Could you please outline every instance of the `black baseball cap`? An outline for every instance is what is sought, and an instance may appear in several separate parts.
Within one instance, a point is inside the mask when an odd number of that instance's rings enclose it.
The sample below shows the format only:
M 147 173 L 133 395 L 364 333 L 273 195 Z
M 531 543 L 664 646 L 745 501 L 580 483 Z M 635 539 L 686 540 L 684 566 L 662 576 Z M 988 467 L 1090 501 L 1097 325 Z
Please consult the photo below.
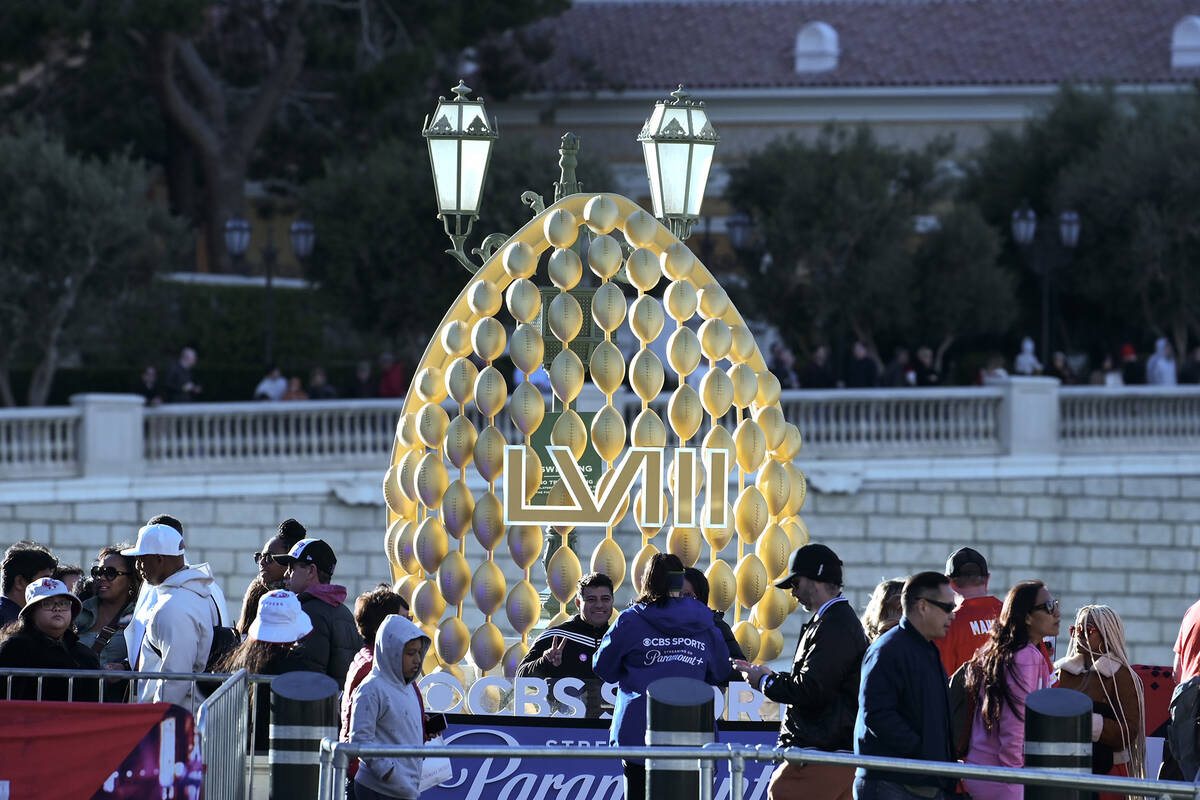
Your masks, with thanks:
M 985 577 L 989 575 L 988 566 L 985 557 L 973 548 L 963 547 L 951 554 L 946 563 L 944 574 L 950 578 L 960 578 Z
M 823 544 L 807 544 L 795 551 L 791 557 L 789 573 L 775 583 L 776 588 L 789 589 L 796 577 L 803 577 L 840 586 L 843 582 L 842 563 L 833 551 Z
M 337 562 L 334 552 L 327 543 L 319 539 L 302 539 L 294 545 L 287 555 L 276 558 L 285 565 L 290 565 L 294 563 L 313 564 L 321 571 L 332 575 Z

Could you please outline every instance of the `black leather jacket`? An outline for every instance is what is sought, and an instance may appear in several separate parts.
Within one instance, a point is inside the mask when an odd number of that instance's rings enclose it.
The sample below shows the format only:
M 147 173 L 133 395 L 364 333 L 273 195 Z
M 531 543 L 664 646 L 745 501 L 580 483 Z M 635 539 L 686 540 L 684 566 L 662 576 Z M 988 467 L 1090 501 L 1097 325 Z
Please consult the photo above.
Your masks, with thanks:
M 861 663 L 868 644 L 862 625 L 849 602 L 839 601 L 828 607 L 822 616 L 811 619 L 802 630 L 791 674 L 777 673 L 764 680 L 764 693 L 770 699 L 789 706 L 781 720 L 779 742 L 781 746 L 805 747 L 826 750 L 851 750 L 857 710 Z

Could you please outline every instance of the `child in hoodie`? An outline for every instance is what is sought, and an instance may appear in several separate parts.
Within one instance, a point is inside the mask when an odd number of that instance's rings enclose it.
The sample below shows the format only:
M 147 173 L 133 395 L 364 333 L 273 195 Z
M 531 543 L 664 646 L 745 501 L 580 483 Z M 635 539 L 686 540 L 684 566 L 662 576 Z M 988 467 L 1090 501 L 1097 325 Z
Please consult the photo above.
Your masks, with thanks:
M 424 708 L 416 683 L 430 640 L 413 622 L 401 616 L 387 615 L 376 634 L 373 665 L 370 674 L 355 691 L 351 703 L 349 742 L 360 744 L 422 745 L 424 741 Z M 414 800 L 420 796 L 421 757 L 393 757 L 371 758 L 363 757 L 355 779 L 355 800 Z

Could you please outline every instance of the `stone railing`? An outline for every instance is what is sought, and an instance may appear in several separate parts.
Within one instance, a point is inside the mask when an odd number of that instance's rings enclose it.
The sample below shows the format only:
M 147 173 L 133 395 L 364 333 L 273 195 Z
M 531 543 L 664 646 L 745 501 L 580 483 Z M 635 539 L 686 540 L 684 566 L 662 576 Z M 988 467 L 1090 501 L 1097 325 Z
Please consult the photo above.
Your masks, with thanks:
M 382 468 L 389 456 L 402 400 L 328 401 L 276 403 L 184 404 L 145 409 L 140 397 L 131 395 L 76 395 L 68 408 L 0 410 L 0 479 L 161 474 L 280 472 Z M 1015 378 L 984 387 L 935 389 L 787 391 L 780 400 L 786 418 L 799 426 L 805 441 L 801 459 L 940 457 L 1160 452 L 1200 449 L 1200 387 L 1111 389 L 1096 387 L 1060 388 L 1055 379 Z M 640 410 L 641 400 L 623 391 L 614 398 L 630 424 Z M 520 437 L 505 413 L 495 423 L 510 442 Z M 664 416 L 668 393 L 650 404 Z M 485 423 L 471 406 L 467 412 L 478 427 Z M 732 428 L 736 421 L 731 413 L 721 423 Z M 692 440 L 701 441 L 707 427 Z
M 1139 386 L 1117 388 L 1095 387 L 1063 387 L 1060 391 L 1060 413 L 1058 436 L 1062 452 L 1154 451 L 1200 451 L 1200 387 L 1153 387 Z
M 73 475 L 79 471 L 78 454 L 79 431 L 83 414 L 79 407 L 54 407 L 0 411 L 0 476 L 13 477 L 55 477 Z

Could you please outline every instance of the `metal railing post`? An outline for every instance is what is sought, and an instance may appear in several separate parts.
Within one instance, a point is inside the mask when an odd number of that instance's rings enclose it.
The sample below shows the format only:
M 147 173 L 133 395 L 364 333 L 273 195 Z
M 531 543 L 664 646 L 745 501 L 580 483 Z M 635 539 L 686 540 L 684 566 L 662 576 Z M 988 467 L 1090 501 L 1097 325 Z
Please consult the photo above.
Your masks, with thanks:
M 743 780 L 745 765 L 744 758 L 740 750 L 733 750 L 731 756 L 730 774 L 731 786 L 731 800 L 743 800 L 744 789 L 743 786 Z

